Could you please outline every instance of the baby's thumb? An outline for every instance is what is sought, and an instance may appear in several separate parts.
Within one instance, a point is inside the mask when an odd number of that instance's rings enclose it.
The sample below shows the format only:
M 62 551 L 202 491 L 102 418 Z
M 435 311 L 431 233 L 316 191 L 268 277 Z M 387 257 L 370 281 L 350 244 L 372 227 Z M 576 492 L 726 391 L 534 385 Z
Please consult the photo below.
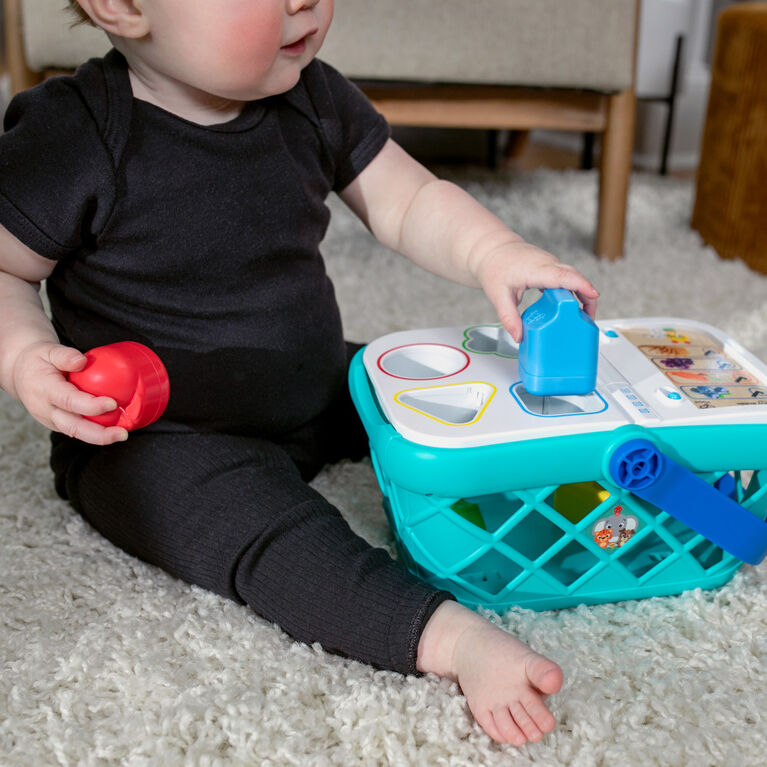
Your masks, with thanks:
M 87 357 L 75 348 L 57 345 L 51 348 L 48 357 L 51 364 L 59 370 L 63 372 L 74 372 L 82 370 L 87 364 Z

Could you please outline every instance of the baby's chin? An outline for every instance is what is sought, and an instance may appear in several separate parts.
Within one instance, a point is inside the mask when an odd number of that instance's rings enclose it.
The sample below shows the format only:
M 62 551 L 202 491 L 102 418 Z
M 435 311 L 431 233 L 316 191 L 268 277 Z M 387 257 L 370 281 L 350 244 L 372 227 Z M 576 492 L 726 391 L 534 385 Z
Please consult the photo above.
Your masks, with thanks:
M 279 78 L 258 84 L 246 83 L 233 85 L 229 83 L 209 92 L 222 98 L 243 102 L 254 101 L 280 95 L 289 91 L 296 86 L 299 81 L 302 69 L 310 62 L 296 68 L 291 72 L 281 73 Z

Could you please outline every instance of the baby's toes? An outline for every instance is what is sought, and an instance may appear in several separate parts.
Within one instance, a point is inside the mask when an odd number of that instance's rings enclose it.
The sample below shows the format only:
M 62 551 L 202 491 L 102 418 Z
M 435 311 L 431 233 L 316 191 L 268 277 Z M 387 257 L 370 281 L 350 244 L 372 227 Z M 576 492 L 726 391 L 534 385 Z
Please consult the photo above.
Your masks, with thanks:
M 521 703 L 525 709 L 542 733 L 546 733 L 551 732 L 555 728 L 556 722 L 555 718 L 538 695 L 534 693 L 523 696 Z
M 561 668 L 554 662 L 536 653 L 531 653 L 526 663 L 526 671 L 528 679 L 532 685 L 546 695 L 553 694 L 560 691 L 563 681 L 563 674 Z
M 486 710 L 474 715 L 477 722 L 487 735 L 497 742 L 505 742 L 505 738 L 501 734 L 497 728 L 493 714 L 490 710 Z
M 494 708 L 492 714 L 496 728 L 501 736 L 501 740 L 516 746 L 522 746 L 527 742 L 527 738 L 525 734 L 515 722 L 509 710 L 506 706 Z
M 510 705 L 509 709 L 516 724 L 522 731 L 527 739 L 532 742 L 536 742 L 542 739 L 543 733 L 531 715 L 522 704 L 518 701 Z

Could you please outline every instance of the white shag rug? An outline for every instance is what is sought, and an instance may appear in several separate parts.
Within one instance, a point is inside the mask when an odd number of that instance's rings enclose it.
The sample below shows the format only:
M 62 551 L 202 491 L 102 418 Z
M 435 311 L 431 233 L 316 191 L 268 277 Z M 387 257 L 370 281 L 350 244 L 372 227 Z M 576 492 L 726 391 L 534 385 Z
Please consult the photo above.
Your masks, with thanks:
M 587 767 L 600 765 L 755 766 L 767 764 L 767 565 L 743 569 L 719 591 L 546 613 L 513 610 L 493 619 L 563 665 L 564 689 L 550 700 L 559 727 L 541 743 L 520 749 L 494 744 L 474 723 L 456 685 L 436 677 L 406 678 L 326 654 L 319 648 L 300 645 L 244 608 L 186 585 L 124 554 L 100 538 L 55 495 L 47 466 L 48 434 L 3 393 L 0 407 L 0 765 L 42 767 L 49 765 L 301 765 L 533 765 Z M 748 270 L 743 263 L 721 261 L 688 227 L 693 192 L 690 183 L 637 174 L 632 181 L 626 258 L 616 263 L 599 262 L 589 253 L 595 220 L 596 176 L 593 172 L 491 173 L 471 170 L 455 174 L 460 182 L 527 238 L 580 267 L 601 290 L 600 317 L 668 315 L 705 320 L 729 332 L 762 358 L 767 359 L 767 277 Z M 323 249 L 335 280 L 349 339 L 367 340 L 396 329 L 495 321 L 492 309 L 479 292 L 445 283 L 379 248 L 339 204 L 334 204 L 335 221 Z M 342 509 L 354 528 L 375 544 L 392 547 L 371 465 L 367 462 L 329 467 L 314 484 Z

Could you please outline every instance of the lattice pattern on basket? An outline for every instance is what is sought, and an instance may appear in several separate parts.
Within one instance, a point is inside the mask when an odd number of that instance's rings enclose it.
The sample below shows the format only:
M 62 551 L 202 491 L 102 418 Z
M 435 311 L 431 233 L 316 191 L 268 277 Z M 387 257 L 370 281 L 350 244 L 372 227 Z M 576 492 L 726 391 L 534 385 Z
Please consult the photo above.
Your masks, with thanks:
M 574 522 L 555 509 L 557 485 L 461 499 L 414 494 L 386 483 L 387 511 L 405 563 L 424 578 L 455 593 L 463 602 L 499 607 L 515 604 L 540 609 L 675 593 L 694 587 L 710 588 L 728 581 L 741 562 L 663 511 L 600 478 L 598 488 L 602 491 L 593 508 L 585 508 Z M 719 472 L 700 475 L 709 484 L 717 483 L 737 501 L 761 518 L 767 516 L 767 470 L 748 472 Z M 618 548 L 601 548 L 593 537 L 594 523 L 615 513 L 616 507 L 637 521 L 635 533 Z

